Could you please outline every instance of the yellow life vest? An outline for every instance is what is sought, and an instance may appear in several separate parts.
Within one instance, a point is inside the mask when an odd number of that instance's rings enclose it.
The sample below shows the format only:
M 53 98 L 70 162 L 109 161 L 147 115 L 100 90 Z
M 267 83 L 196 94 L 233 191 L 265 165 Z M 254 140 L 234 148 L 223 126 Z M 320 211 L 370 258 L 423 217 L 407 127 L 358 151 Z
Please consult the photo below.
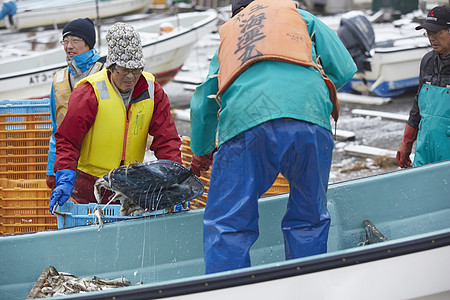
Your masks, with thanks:
M 67 108 L 70 95 L 72 91 L 69 78 L 68 67 L 61 69 L 55 73 L 53 80 L 54 93 L 56 109 L 56 123 L 58 127 L 64 118 L 67 112 Z M 90 72 L 92 74 L 98 72 L 102 68 L 103 64 L 97 61 L 93 66 Z
M 122 161 L 126 165 L 132 162 L 142 162 L 144 158 L 148 134 L 149 126 L 153 115 L 154 107 L 154 83 L 155 79 L 152 74 L 144 72 L 142 73 L 149 85 L 147 94 L 139 101 L 130 105 L 128 114 L 121 98 L 114 89 L 108 77 L 106 68 L 96 74 L 89 76 L 78 82 L 76 86 L 88 82 L 93 86 L 98 102 L 98 110 L 95 121 L 83 140 L 78 165 L 78 169 L 93 176 L 101 177 L 107 174 L 110 170 L 119 166 Z
M 219 88 L 216 98 L 220 97 L 238 76 L 251 65 L 263 60 L 271 60 L 282 61 L 316 68 L 322 75 L 329 91 L 330 99 L 333 104 L 333 116 L 337 121 L 339 106 L 336 95 L 336 89 L 333 83 L 324 73 L 319 62 L 315 63 L 312 58 L 312 43 L 305 20 L 296 9 L 296 4 L 289 0 L 255 0 L 221 27 L 219 31 L 221 41 L 218 56 L 219 63 L 218 82 Z

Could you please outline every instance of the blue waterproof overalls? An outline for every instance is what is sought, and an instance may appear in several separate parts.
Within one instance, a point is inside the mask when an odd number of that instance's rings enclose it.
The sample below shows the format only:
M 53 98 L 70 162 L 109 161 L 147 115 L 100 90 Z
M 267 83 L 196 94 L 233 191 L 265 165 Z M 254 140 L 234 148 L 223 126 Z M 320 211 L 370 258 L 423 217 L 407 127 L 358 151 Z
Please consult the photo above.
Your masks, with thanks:
M 214 156 L 208 200 L 204 217 L 204 244 L 208 245 L 205 250 L 206 273 L 212 273 L 251 266 L 249 250 L 259 236 L 258 223 L 258 200 L 271 186 L 280 172 L 289 182 L 290 191 L 287 209 L 281 224 L 284 238 L 286 259 L 298 258 L 326 252 L 330 217 L 327 207 L 326 194 L 332 157 L 333 141 L 331 132 L 317 125 L 295 119 L 277 119 L 264 123 L 242 133 L 222 144 Z M 274 220 L 265 220 L 266 223 Z

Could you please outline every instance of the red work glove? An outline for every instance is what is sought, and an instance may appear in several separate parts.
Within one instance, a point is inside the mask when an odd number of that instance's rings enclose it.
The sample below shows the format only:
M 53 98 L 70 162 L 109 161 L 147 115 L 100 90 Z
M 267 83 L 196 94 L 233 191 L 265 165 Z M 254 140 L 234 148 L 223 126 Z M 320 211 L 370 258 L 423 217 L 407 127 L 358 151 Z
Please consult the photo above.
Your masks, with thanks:
M 208 154 L 200 156 L 193 154 L 193 156 L 191 162 L 191 170 L 195 175 L 199 177 L 201 176 L 201 172 L 208 171 L 208 170 L 211 165 L 213 161 L 213 154 L 217 151 L 216 147 L 213 151 Z
M 56 186 L 56 179 L 55 175 L 47 175 L 46 182 L 47 186 L 51 189 L 54 190 Z
M 404 134 L 402 142 L 397 152 L 397 153 L 396 159 L 398 164 L 401 168 L 406 168 L 411 166 L 411 161 L 409 157 L 411 153 L 413 144 L 417 137 L 417 129 L 416 129 L 408 124 L 406 124 L 404 132 Z

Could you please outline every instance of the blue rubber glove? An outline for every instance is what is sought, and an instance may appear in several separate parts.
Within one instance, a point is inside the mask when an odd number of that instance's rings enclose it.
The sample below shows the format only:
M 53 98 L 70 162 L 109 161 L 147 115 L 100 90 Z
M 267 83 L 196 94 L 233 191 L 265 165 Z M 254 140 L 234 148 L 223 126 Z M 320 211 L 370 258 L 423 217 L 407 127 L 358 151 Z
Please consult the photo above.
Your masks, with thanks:
M 57 201 L 61 207 L 70 197 L 75 184 L 76 174 L 75 170 L 68 169 L 64 169 L 56 172 L 56 188 L 52 191 L 49 203 L 49 210 L 53 215 L 53 209 Z

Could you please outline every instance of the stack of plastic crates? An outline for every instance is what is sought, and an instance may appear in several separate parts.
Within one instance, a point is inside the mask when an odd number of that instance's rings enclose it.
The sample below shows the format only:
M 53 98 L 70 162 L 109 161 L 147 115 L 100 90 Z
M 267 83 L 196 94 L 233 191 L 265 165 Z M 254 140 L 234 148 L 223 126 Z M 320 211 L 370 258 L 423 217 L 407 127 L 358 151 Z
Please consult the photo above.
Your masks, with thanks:
M 51 229 L 57 228 L 56 216 L 51 215 L 48 209 L 48 202 L 51 192 L 45 183 L 48 146 L 51 133 L 51 122 L 49 110 L 49 99 L 34 99 L 32 100 L 6 100 L 0 101 L 0 222 L 0 234 L 12 234 Z
M 15 234 L 53 229 L 57 227 L 56 222 L 56 217 L 50 214 L 48 207 L 48 203 L 50 196 L 50 192 L 44 180 L 10 179 L 0 178 L 0 234 Z
M 207 172 L 203 172 L 200 178 L 204 184 L 205 193 L 200 197 L 191 201 L 193 208 L 204 207 L 206 204 L 210 181 L 211 175 L 211 167 Z M 271 187 L 262 197 L 273 195 L 289 192 L 289 184 L 285 178 L 280 174 L 279 174 L 273 185 Z M 190 146 L 190 137 L 182 136 L 181 138 L 182 142 L 181 145 L 182 163 L 186 166 L 190 166 L 193 153 L 192 152 Z
M 198 208 L 205 207 L 207 199 L 207 193 L 208 193 L 211 174 L 211 168 L 207 171 L 202 173 L 202 175 L 198 178 L 203 182 L 204 186 L 204 194 L 197 198 L 190 201 L 192 208 Z M 182 162 L 186 167 L 190 166 L 193 153 L 192 152 L 190 146 L 190 137 L 182 136 L 181 139 L 182 143 L 181 144 L 181 150 Z

